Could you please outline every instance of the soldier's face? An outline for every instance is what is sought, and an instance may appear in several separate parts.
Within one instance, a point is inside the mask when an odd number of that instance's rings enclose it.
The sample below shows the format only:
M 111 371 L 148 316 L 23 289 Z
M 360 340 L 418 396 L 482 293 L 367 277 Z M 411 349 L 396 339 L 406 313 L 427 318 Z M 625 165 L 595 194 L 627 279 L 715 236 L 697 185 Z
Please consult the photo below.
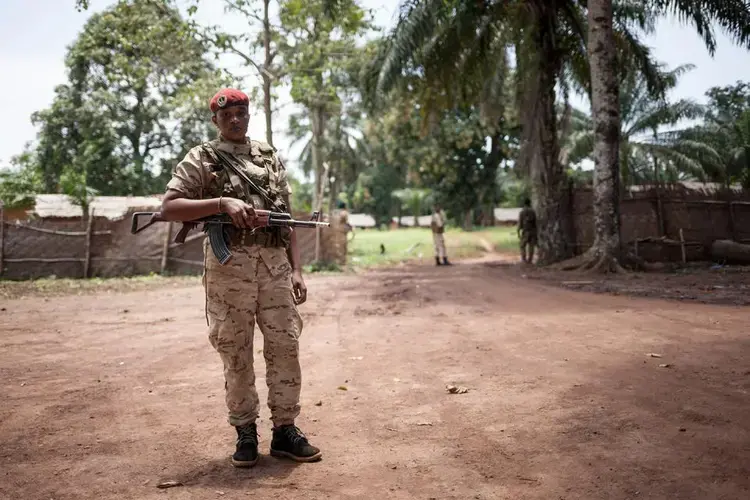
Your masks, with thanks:
M 246 136 L 249 123 L 249 111 L 247 106 L 233 106 L 226 109 L 220 109 L 212 118 L 213 123 L 218 127 L 222 135 L 228 140 L 242 142 Z

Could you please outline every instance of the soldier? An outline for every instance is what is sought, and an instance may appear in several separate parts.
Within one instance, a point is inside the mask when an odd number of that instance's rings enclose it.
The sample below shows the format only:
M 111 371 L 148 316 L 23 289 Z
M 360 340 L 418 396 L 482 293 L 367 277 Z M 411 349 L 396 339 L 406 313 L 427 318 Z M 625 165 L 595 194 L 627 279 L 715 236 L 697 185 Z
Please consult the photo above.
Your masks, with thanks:
M 232 463 L 238 467 L 253 467 L 259 459 L 256 419 L 259 415 L 259 399 L 256 390 L 253 363 L 253 335 L 256 322 L 264 338 L 268 400 L 273 425 L 270 455 L 306 462 L 320 460 L 321 451 L 310 443 L 294 422 L 300 411 L 301 373 L 298 342 L 303 324 L 296 306 L 306 301 L 307 291 L 302 275 L 296 234 L 292 229 L 267 226 L 267 218 L 257 217 L 254 208 L 291 211 L 289 198 L 291 193 L 285 168 L 269 144 L 246 138 L 249 121 L 249 100 L 246 94 L 234 89 L 222 89 L 209 101 L 213 121 L 220 133 L 219 138 L 192 148 L 174 170 L 162 203 L 162 214 L 168 220 L 187 221 L 222 213 L 229 215 L 234 223 L 228 230 L 233 258 L 226 265 L 220 265 L 205 240 L 203 282 L 205 290 L 209 340 L 223 362 L 228 422 L 236 428 L 237 438 Z M 211 153 L 212 148 L 229 153 L 261 191 L 246 184 Z
M 525 263 L 533 263 L 534 249 L 537 243 L 537 238 L 536 215 L 534 211 L 531 207 L 531 201 L 527 197 L 524 201 L 524 206 L 519 214 L 518 226 L 517 231 L 519 238 L 522 261 Z M 529 247 L 528 257 L 527 259 L 526 247 Z
M 431 227 L 435 252 L 435 257 L 436 265 L 451 265 L 447 258 L 443 233 L 444 233 L 446 220 L 445 212 L 441 208 L 439 204 L 435 203 L 433 206 L 433 210 L 431 222 Z

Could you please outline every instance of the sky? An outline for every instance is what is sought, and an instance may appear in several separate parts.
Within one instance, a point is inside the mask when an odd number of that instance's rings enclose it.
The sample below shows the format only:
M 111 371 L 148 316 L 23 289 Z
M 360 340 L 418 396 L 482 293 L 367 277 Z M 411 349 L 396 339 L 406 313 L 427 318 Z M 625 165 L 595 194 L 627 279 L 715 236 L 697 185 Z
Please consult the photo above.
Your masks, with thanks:
M 11 157 L 22 152 L 26 143 L 35 139 L 37 130 L 31 122 L 31 114 L 51 105 L 55 87 L 66 82 L 64 59 L 67 48 L 75 39 L 89 16 L 111 4 L 113 0 L 90 0 L 90 11 L 76 12 L 74 0 L 0 0 L 0 108 L 3 112 L 3 119 L 0 123 L 0 168 L 8 166 Z M 721 32 L 717 31 L 718 47 L 713 59 L 708 53 L 703 43 L 692 28 L 666 19 L 659 22 L 655 35 L 646 40 L 657 58 L 671 67 L 691 62 L 696 68 L 683 76 L 672 95 L 673 99 L 690 98 L 705 103 L 705 93 L 710 87 L 728 85 L 740 80 L 750 81 L 750 52 L 734 46 Z M 294 173 L 300 146 L 291 148 L 289 139 L 284 134 L 289 114 L 295 110 L 286 88 L 278 90 L 280 110 L 274 116 L 274 143 L 287 160 L 287 165 Z M 227 31 L 238 32 L 244 28 L 244 22 L 235 15 L 223 13 L 223 0 L 201 0 L 197 15 L 198 21 L 222 25 Z M 372 10 L 377 24 L 385 28 L 392 27 L 400 0 L 361 0 L 359 5 Z M 246 75 L 246 90 L 261 83 L 254 72 L 242 66 L 237 58 L 222 58 L 222 64 L 240 75 Z M 251 122 L 249 135 L 262 140 L 265 136 L 265 125 L 262 109 L 254 109 L 255 118 Z M 588 102 L 573 97 L 573 104 L 588 111 Z

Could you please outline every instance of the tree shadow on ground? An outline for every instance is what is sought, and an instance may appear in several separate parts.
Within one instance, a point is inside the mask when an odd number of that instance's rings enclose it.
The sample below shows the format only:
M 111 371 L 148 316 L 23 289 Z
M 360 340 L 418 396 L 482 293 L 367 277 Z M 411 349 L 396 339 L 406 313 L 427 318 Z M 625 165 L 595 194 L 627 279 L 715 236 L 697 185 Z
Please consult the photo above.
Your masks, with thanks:
M 509 481 L 526 482 L 528 491 L 523 498 L 606 499 L 646 498 L 653 499 L 750 499 L 750 421 L 748 417 L 750 386 L 750 338 L 723 342 L 706 343 L 688 340 L 674 359 L 638 359 L 585 373 L 585 381 L 558 392 L 555 401 L 529 417 L 525 424 L 535 430 L 484 437 L 487 449 L 513 448 L 513 453 L 492 473 Z

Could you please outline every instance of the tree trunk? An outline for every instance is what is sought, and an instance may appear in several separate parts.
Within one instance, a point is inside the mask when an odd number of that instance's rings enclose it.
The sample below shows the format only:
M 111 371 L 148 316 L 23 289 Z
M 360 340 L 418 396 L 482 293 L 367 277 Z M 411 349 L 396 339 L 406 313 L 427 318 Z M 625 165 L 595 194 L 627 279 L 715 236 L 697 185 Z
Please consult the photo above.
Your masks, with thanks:
M 617 77 L 617 64 L 616 49 L 613 31 L 613 21 L 612 0 L 588 0 L 588 22 L 589 26 L 588 49 L 591 72 L 592 105 L 595 139 L 593 155 L 594 163 L 594 197 L 593 202 L 594 224 L 594 244 L 586 253 L 581 268 L 604 272 L 616 272 L 622 269 L 617 261 L 620 257 L 619 209 L 620 187 L 619 155 L 620 127 L 619 92 Z
M 554 43 L 556 19 L 555 10 L 544 2 L 540 2 L 535 12 L 534 53 L 528 55 L 533 58 L 536 71 L 528 76 L 528 83 L 536 95 L 524 101 L 524 138 L 530 163 L 530 175 L 532 195 L 538 222 L 538 263 L 543 266 L 563 260 L 571 255 L 571 239 L 572 216 L 567 199 L 567 177 L 559 158 L 559 143 L 557 133 L 557 119 L 555 105 L 555 86 L 560 67 L 560 54 Z
M 273 146 L 272 118 L 271 97 L 271 78 L 269 74 L 273 57 L 271 51 L 271 32 L 269 14 L 269 8 L 270 0 L 264 0 L 264 16 L 263 20 L 264 30 L 264 50 L 265 54 L 264 65 L 264 72 L 262 72 L 264 99 L 264 109 L 266 125 L 266 140 L 269 145 Z
M 323 191 L 321 189 L 323 181 L 322 177 L 323 171 L 321 148 L 322 124 L 322 112 L 317 109 L 310 109 L 312 132 L 312 148 L 311 152 L 315 182 L 313 196 L 313 210 L 319 210 L 320 208 Z

